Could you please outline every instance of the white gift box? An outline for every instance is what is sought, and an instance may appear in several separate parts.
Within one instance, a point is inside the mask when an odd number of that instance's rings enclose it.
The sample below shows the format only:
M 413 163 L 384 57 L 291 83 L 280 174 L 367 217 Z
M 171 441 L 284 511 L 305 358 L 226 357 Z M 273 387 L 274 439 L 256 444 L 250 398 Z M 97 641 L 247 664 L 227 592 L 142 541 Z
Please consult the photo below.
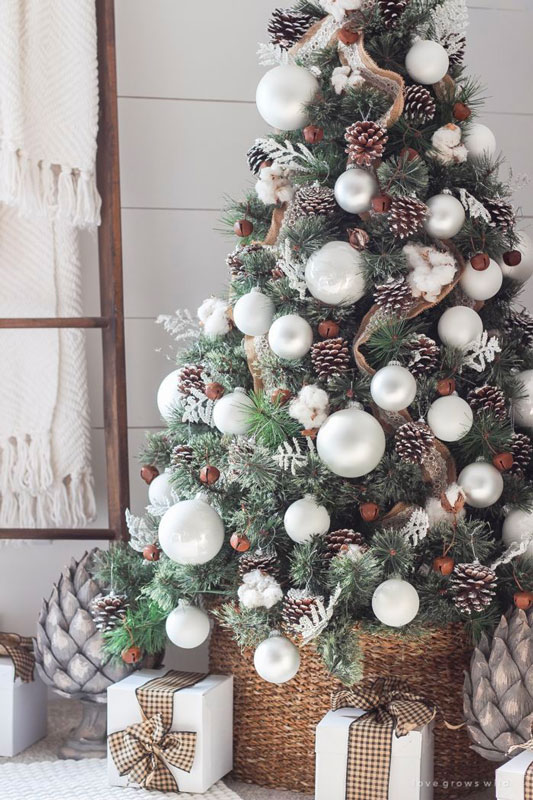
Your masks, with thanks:
M 173 698 L 173 715 L 171 732 L 188 731 L 197 733 L 194 762 L 190 774 L 169 764 L 170 771 L 173 775 L 181 792 L 203 793 L 233 769 L 233 680 L 232 676 L 209 675 L 194 685 L 175 692 Z M 168 669 L 155 670 L 139 670 L 107 689 L 107 730 L 109 734 L 124 730 L 128 726 L 142 722 L 142 713 L 135 693 L 136 689 L 151 680 L 166 675 Z M 128 786 L 128 775 L 120 776 L 108 748 L 108 779 L 111 786 Z
M 524 780 L 525 774 L 528 768 L 533 762 L 533 752 L 525 750 L 518 755 L 496 769 L 496 794 L 497 800 L 524 800 Z
M 47 703 L 48 697 L 47 688 L 40 679 L 35 669 L 34 673 L 34 680 L 30 682 L 24 682 L 19 678 L 15 679 L 15 668 L 10 657 L 0 657 L 0 756 L 5 757 L 15 756 L 45 736 L 47 731 Z
M 402 737 L 393 734 L 389 784 L 389 800 L 431 800 L 433 796 L 433 722 Z M 335 711 L 328 712 L 318 725 L 316 731 L 316 761 L 315 800 L 345 800 L 349 732 L 350 727 L 354 720 L 366 713 L 362 709 L 342 708 Z

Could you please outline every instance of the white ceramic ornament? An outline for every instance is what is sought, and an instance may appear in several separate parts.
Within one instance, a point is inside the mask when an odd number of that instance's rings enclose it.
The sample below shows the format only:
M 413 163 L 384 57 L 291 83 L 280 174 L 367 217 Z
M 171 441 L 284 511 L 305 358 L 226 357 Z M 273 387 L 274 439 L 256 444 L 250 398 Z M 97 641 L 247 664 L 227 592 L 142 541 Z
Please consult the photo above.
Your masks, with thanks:
M 378 192 L 378 186 L 375 178 L 371 173 L 359 168 L 350 168 L 340 175 L 335 184 L 334 190 L 335 198 L 339 206 L 345 211 L 352 214 L 358 214 L 367 211 L 371 208 L 371 203 L 373 196 Z
M 198 497 L 194 499 L 181 501 L 170 507 L 161 518 L 158 531 L 161 548 L 170 559 L 182 565 L 192 564 L 194 565 L 206 563 L 215 557 L 220 550 L 224 540 L 224 526 L 221 518 L 215 509 L 211 507 L 205 499 Z
M 520 543 L 524 537 L 533 535 L 533 512 L 529 512 L 518 509 L 512 509 L 507 515 L 504 521 L 502 529 L 502 542 L 508 547 L 514 543 Z M 526 552 L 529 556 L 533 556 L 533 538 L 527 548 Z
M 259 644 L 254 653 L 254 667 L 261 678 L 269 683 L 280 684 L 288 682 L 297 674 L 300 666 L 300 654 L 298 648 L 287 638 L 276 633 Z
M 503 274 L 501 268 L 494 260 L 490 259 L 488 268 L 482 271 L 476 270 L 473 268 L 470 262 L 467 263 L 459 281 L 461 288 L 466 295 L 473 300 L 482 301 L 492 298 L 499 292 L 503 281 Z
M 439 339 L 447 346 L 462 349 L 466 347 L 483 333 L 483 324 L 480 316 L 475 310 L 466 306 L 457 306 L 447 309 L 439 319 L 438 328 Z
M 362 265 L 363 261 L 360 253 L 351 247 L 349 243 L 341 241 L 333 241 L 328 243 L 315 252 L 308 260 L 305 271 L 305 280 L 310 293 L 317 299 L 329 305 L 350 305 L 358 301 L 365 294 L 365 279 Z
M 372 378 L 370 389 L 372 398 L 378 407 L 387 411 L 399 411 L 407 408 L 415 399 L 417 388 L 416 380 L 409 370 L 399 364 L 391 363 L 377 371 Z
M 216 427 L 221 433 L 231 435 L 244 435 L 248 433 L 249 429 L 249 418 L 250 412 L 254 407 L 254 403 L 243 389 L 237 388 L 231 393 L 225 395 L 215 402 L 213 413 L 213 420 Z
M 377 467 L 382 458 L 385 451 L 386 441 L 384 431 L 380 424 L 373 416 L 362 410 L 355 408 L 348 408 L 331 414 L 319 430 L 316 441 L 318 455 L 328 468 L 334 473 L 343 477 L 354 478 L 367 474 Z
M 472 427 L 473 421 L 473 412 L 467 402 L 458 396 L 453 394 L 448 396 L 440 397 L 431 404 L 427 416 L 427 423 L 436 437 L 441 440 L 447 442 L 457 441 L 464 437 Z
M 148 490 L 149 501 L 152 506 L 168 506 L 176 502 L 176 498 L 170 483 L 170 470 L 166 470 L 154 478 L 149 485 Z
M 463 140 L 471 160 L 479 160 L 483 158 L 495 156 L 497 151 L 497 144 L 495 135 L 486 125 L 479 123 L 473 123 L 468 128 L 464 136 Z
M 427 204 L 429 211 L 429 215 L 424 224 L 426 230 L 429 235 L 439 239 L 447 239 L 457 235 L 462 228 L 466 219 L 465 211 L 460 201 L 451 195 L 445 194 L 440 194 L 432 197 L 428 200 Z
M 533 369 L 520 371 L 516 377 L 522 384 L 521 397 L 512 403 L 512 407 L 514 419 L 517 424 L 526 428 L 533 429 Z
M 412 45 L 407 54 L 405 64 L 408 74 L 415 82 L 426 85 L 438 83 L 447 74 L 449 67 L 449 59 L 448 54 L 444 47 L 437 42 L 430 40 L 419 40 Z
M 521 252 L 521 262 L 517 266 L 511 267 L 505 264 L 502 259 L 500 266 L 505 276 L 522 283 L 528 280 L 533 273 L 533 242 L 529 235 L 524 232 L 519 232 L 518 237 L 519 241 L 515 249 Z
M 463 469 L 459 475 L 458 479 L 458 483 L 465 493 L 467 503 L 474 508 L 486 508 L 497 502 L 501 496 L 504 486 L 503 478 L 501 474 L 492 464 L 480 461 L 470 464 Z
M 415 618 L 419 610 L 420 600 L 416 590 L 409 582 L 396 578 L 392 578 L 381 583 L 376 589 L 372 598 L 372 610 L 380 622 L 391 627 L 403 627 Z
M 198 647 L 206 641 L 209 635 L 210 629 L 210 623 L 208 615 L 198 607 L 182 603 L 169 614 L 166 620 L 166 632 L 167 636 L 172 643 L 178 647 L 185 649 L 190 649 Z
M 235 304 L 233 311 L 233 320 L 236 326 L 243 334 L 253 336 L 259 336 L 267 333 L 271 325 L 275 308 L 272 300 L 258 289 L 254 287 L 250 292 L 240 297 Z
M 311 348 L 313 341 L 313 332 L 311 327 L 307 321 L 298 315 L 294 314 L 290 314 L 278 318 L 272 324 L 268 333 L 268 340 L 270 348 L 278 357 L 291 360 L 295 360 L 303 358 Z
M 306 69 L 299 66 L 286 64 L 275 67 L 267 72 L 259 82 L 256 93 L 256 102 L 258 110 L 265 121 L 274 128 L 289 131 L 297 130 L 305 125 L 307 121 L 307 113 L 305 107 L 314 97 L 319 89 L 319 84 L 316 78 Z
M 284 523 L 285 529 L 290 538 L 297 543 L 303 543 L 308 541 L 315 535 L 320 535 L 325 533 L 329 530 L 330 524 L 330 517 L 325 507 L 318 504 L 312 495 L 306 495 L 306 496 L 292 503 L 287 509 L 284 516 Z
M 159 387 L 157 394 L 157 405 L 160 413 L 165 421 L 170 422 L 172 418 L 174 410 L 179 400 L 178 383 L 178 370 L 175 370 L 164 378 Z

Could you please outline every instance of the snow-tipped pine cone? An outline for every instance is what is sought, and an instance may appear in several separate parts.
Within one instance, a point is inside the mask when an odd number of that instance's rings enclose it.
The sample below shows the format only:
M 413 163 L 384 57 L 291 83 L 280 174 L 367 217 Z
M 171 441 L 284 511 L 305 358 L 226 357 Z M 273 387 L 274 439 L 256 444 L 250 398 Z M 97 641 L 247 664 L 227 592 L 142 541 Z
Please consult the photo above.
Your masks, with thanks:
M 392 232 L 399 238 L 403 240 L 419 232 L 423 225 L 428 215 L 428 208 L 425 204 L 414 197 L 406 196 L 394 198 L 389 213 L 389 226 Z
M 422 422 L 408 422 L 398 428 L 395 434 L 395 448 L 396 452 L 402 461 L 413 464 L 421 464 L 424 460 L 431 452 L 435 442 L 434 436 L 428 425 Z
M 341 374 L 350 368 L 350 351 L 348 341 L 340 337 L 318 341 L 312 346 L 311 353 L 311 358 L 314 370 L 320 379 L 326 380 L 328 377 Z
M 274 10 L 270 21 L 268 25 L 268 32 L 270 36 L 270 41 L 284 49 L 289 49 L 299 41 L 305 34 L 314 22 L 313 16 L 305 13 L 282 8 L 279 8 Z
M 492 603 L 496 591 L 497 579 L 496 573 L 489 567 L 478 562 L 464 563 L 456 565 L 450 579 L 454 604 L 459 611 L 469 615 L 475 612 L 479 613 Z
M 269 554 L 261 552 L 252 553 L 248 552 L 240 556 L 238 562 L 238 572 L 241 580 L 244 574 L 255 570 L 259 570 L 275 577 L 279 574 L 279 561 L 277 555 Z
M 365 552 L 370 548 L 361 534 L 351 529 L 340 529 L 326 533 L 325 539 L 327 548 L 326 555 L 329 560 L 352 547 L 357 547 L 361 553 Z
M 290 226 L 294 224 L 294 222 L 302 217 L 313 216 L 331 216 L 338 208 L 332 188 L 316 185 L 305 186 L 297 190 L 284 219 L 284 224 Z
M 375 287 L 374 297 L 374 301 L 386 315 L 400 317 L 406 314 L 412 305 L 414 300 L 411 289 L 405 278 L 402 276 L 398 278 L 389 277 L 386 282 Z
M 312 619 L 311 609 L 316 606 L 317 597 L 309 593 L 305 590 L 295 589 L 293 588 L 288 591 L 283 600 L 282 615 L 283 626 L 288 631 L 293 632 L 297 632 L 298 625 L 304 616 Z
M 205 383 L 203 379 L 204 369 L 201 365 L 195 365 L 190 364 L 182 366 L 178 371 L 177 380 L 177 386 L 179 394 L 186 396 L 193 394 L 195 390 L 201 392 L 203 392 L 205 388 Z
M 434 119 L 436 112 L 436 104 L 432 94 L 426 87 L 419 85 L 412 85 L 405 88 L 404 103 L 404 115 L 409 122 L 417 124 L 426 124 L 430 122 Z
M 513 458 L 513 464 L 510 470 L 511 474 L 519 475 L 524 473 L 530 465 L 533 455 L 533 443 L 528 435 L 521 433 L 514 433 L 511 438 L 511 451 Z
M 362 167 L 370 167 L 379 159 L 383 157 L 385 146 L 388 140 L 388 135 L 385 128 L 373 121 L 368 120 L 366 121 L 359 121 L 348 127 L 345 133 L 345 137 L 347 144 L 346 151 L 350 163 Z
M 505 393 L 500 388 L 486 384 L 471 390 L 467 397 L 467 401 L 474 412 L 479 414 L 485 412 L 490 413 L 499 420 L 507 419 L 508 413 Z
M 514 207 L 507 201 L 499 199 L 484 199 L 483 204 L 489 213 L 491 218 L 490 226 L 503 231 L 507 231 L 514 227 L 516 219 Z
M 117 594 L 111 592 L 106 595 L 100 594 L 92 600 L 90 606 L 90 612 L 98 631 L 106 632 L 114 629 L 118 623 L 124 619 L 129 605 L 127 596 L 123 594 Z
M 189 445 L 181 444 L 174 447 L 171 454 L 171 465 L 174 467 L 181 467 L 190 464 L 193 458 L 193 449 Z
M 416 334 L 407 341 L 406 346 L 409 356 L 406 366 L 415 378 L 421 377 L 435 370 L 439 364 L 440 356 L 440 347 L 434 340 L 424 334 Z
M 380 9 L 384 24 L 387 29 L 391 29 L 396 25 L 408 4 L 409 0 L 379 0 Z

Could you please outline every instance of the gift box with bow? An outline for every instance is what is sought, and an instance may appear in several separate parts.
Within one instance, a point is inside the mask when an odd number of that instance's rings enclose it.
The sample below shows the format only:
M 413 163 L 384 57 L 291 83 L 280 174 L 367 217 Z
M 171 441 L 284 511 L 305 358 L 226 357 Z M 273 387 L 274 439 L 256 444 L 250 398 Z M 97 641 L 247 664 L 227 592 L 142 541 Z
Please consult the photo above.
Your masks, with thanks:
M 33 642 L 31 638 L 12 633 L 0 633 L 0 756 L 11 757 L 21 752 L 46 735 L 47 727 L 47 688 L 34 672 Z

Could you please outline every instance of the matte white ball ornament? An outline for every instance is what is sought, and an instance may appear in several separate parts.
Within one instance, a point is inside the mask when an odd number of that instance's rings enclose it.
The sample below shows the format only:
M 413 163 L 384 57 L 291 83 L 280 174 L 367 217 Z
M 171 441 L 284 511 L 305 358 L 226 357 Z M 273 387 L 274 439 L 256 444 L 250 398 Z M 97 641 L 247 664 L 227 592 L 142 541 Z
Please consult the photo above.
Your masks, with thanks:
M 497 502 L 501 496 L 503 491 L 504 485 L 502 474 L 492 464 L 480 461 L 470 464 L 463 469 L 459 475 L 458 480 L 459 486 L 464 490 L 466 497 L 466 502 L 471 506 L 475 508 L 487 508 Z
M 254 404 L 252 400 L 243 389 L 237 388 L 231 393 L 225 395 L 215 402 L 213 413 L 213 420 L 216 427 L 221 433 L 231 435 L 245 435 L 249 430 L 249 419 L 250 411 L 254 408 Z
M 195 565 L 207 563 L 217 555 L 224 543 L 224 526 L 221 518 L 215 509 L 211 507 L 205 499 L 201 497 L 193 499 L 181 501 L 170 507 L 161 518 L 158 531 L 160 544 L 163 551 L 171 560 L 183 565 L 191 564 Z
M 520 371 L 516 377 L 522 384 L 522 391 L 519 393 L 523 396 L 513 402 L 512 407 L 514 419 L 517 424 L 526 428 L 533 429 L 533 369 Z
M 512 509 L 507 515 L 504 521 L 502 529 L 502 540 L 505 545 L 509 546 L 514 543 L 520 543 L 525 536 L 530 536 L 533 532 L 533 512 L 529 512 L 518 509 Z M 526 552 L 529 556 L 533 556 L 533 540 L 528 546 Z
M 464 293 L 470 298 L 474 300 L 483 301 L 494 297 L 499 291 L 502 285 L 503 279 L 503 274 L 501 268 L 494 260 L 490 259 L 488 268 L 482 271 L 476 270 L 473 268 L 470 262 L 467 263 L 460 279 L 459 283 Z
M 335 198 L 339 206 L 348 213 L 357 214 L 367 211 L 371 208 L 371 203 L 373 196 L 378 192 L 378 185 L 374 176 L 365 170 L 357 168 L 350 168 L 340 175 L 335 184 L 334 190 Z
M 311 327 L 305 319 L 295 314 L 290 314 L 278 318 L 272 324 L 269 330 L 268 337 L 269 345 L 271 349 L 278 357 L 291 360 L 295 360 L 303 358 L 311 348 L 313 341 L 313 332 Z
M 458 441 L 466 435 L 473 425 L 473 413 L 468 403 L 457 395 L 450 395 L 439 398 L 432 403 L 427 414 L 427 423 L 436 437 L 442 441 L 449 442 Z
M 442 80 L 447 73 L 449 68 L 449 57 L 447 52 L 444 47 L 437 42 L 430 40 L 419 40 L 412 45 L 406 56 L 405 65 L 408 73 L 412 79 L 418 83 L 427 85 L 437 83 Z
M 180 603 L 177 608 L 170 612 L 165 624 L 167 636 L 172 643 L 178 647 L 185 649 L 192 649 L 198 647 L 206 641 L 209 635 L 210 629 L 210 621 L 208 616 L 204 611 L 197 607 L 184 603 Z
M 306 496 L 292 503 L 287 509 L 284 516 L 284 523 L 285 529 L 290 538 L 297 543 L 301 543 L 309 541 L 315 535 L 320 535 L 325 533 L 329 530 L 330 524 L 330 517 L 325 507 L 317 503 L 315 498 L 311 495 Z
M 340 241 L 333 241 L 328 243 L 315 252 L 308 260 L 305 271 L 305 280 L 310 293 L 317 299 L 330 305 L 350 305 L 358 301 L 365 294 L 365 279 L 363 270 L 361 254 L 346 242 Z
M 465 211 L 460 201 L 451 195 L 445 194 L 440 194 L 432 197 L 428 200 L 427 204 L 429 211 L 429 215 L 424 224 L 426 230 L 429 235 L 439 239 L 447 239 L 457 235 L 462 228 L 466 219 Z
M 483 324 L 480 316 L 475 310 L 466 306 L 457 306 L 447 309 L 439 319 L 438 328 L 439 339 L 447 346 L 462 349 L 466 347 L 483 333 Z
M 336 412 L 329 416 L 318 432 L 316 443 L 318 455 L 328 468 L 334 473 L 343 477 L 354 478 L 367 474 L 377 467 L 382 458 L 385 451 L 386 441 L 384 431 L 380 424 L 373 416 L 362 410 L 355 408 L 348 408 Z
M 464 143 L 468 151 L 470 159 L 475 160 L 479 160 L 484 157 L 492 157 L 496 155 L 497 149 L 497 143 L 495 135 L 486 125 L 479 123 L 473 123 L 468 128 L 463 138 Z
M 258 110 L 265 121 L 273 127 L 286 131 L 296 130 L 304 126 L 308 119 L 305 107 L 313 98 L 319 90 L 319 84 L 316 78 L 306 69 L 299 66 L 286 64 L 275 67 L 267 72 L 259 82 L 256 93 L 256 102 Z
M 157 405 L 160 413 L 165 421 L 170 422 L 172 418 L 174 410 L 179 400 L 178 383 L 178 370 L 174 370 L 168 375 L 162 381 L 157 392 Z
M 378 407 L 387 411 L 399 411 L 407 408 L 415 399 L 417 388 L 416 380 L 409 370 L 399 364 L 391 363 L 377 371 L 372 378 L 370 389 L 372 398 Z
M 505 276 L 522 283 L 528 280 L 533 273 L 533 242 L 529 235 L 524 232 L 518 232 L 518 238 L 519 240 L 515 248 L 520 252 L 522 257 L 520 262 L 517 266 L 511 267 L 505 264 L 502 259 L 500 266 Z
M 392 578 L 381 583 L 376 589 L 372 598 L 372 610 L 380 622 L 391 627 L 403 627 L 412 621 L 418 613 L 420 603 L 419 596 L 415 588 L 408 582 L 398 578 Z
M 149 485 L 148 490 L 149 501 L 152 506 L 166 506 L 176 502 L 176 497 L 170 483 L 170 470 L 166 470 L 154 478 Z
M 280 684 L 288 682 L 297 674 L 300 666 L 300 654 L 298 649 L 289 639 L 276 632 L 257 646 L 254 655 L 254 667 L 261 678 L 269 683 Z
M 233 309 L 233 320 L 236 326 L 243 334 L 253 336 L 259 336 L 267 333 L 272 323 L 275 308 L 272 300 L 257 288 L 253 288 L 252 290 L 238 299 Z

